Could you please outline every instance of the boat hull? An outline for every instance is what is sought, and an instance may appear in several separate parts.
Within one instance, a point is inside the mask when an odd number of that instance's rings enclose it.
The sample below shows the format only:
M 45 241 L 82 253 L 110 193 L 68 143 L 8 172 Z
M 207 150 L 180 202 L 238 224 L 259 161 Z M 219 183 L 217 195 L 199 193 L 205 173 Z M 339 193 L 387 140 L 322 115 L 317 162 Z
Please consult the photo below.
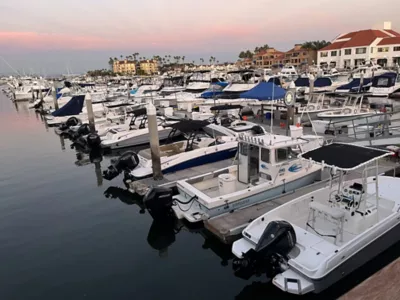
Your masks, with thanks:
M 283 194 L 303 187 L 311 184 L 320 179 L 320 169 L 307 175 L 292 181 L 285 184 L 281 184 L 257 194 L 237 200 L 226 205 L 220 206 L 210 209 L 195 201 L 196 205 L 194 205 L 190 208 L 191 204 L 176 206 L 172 207 L 178 219 L 185 219 L 193 223 L 201 221 L 221 215 L 230 212 L 274 199 Z M 192 214 L 201 211 L 204 215 L 200 218 L 194 218 Z

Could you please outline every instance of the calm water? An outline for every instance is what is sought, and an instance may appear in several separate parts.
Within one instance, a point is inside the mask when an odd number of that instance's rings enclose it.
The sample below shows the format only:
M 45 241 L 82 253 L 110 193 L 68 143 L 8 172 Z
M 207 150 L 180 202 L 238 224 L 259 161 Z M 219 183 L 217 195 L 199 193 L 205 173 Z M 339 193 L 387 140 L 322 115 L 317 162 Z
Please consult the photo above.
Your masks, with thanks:
M 70 149 L 70 141 L 61 141 L 52 128 L 46 128 L 39 115 L 27 108 L 27 103 L 14 104 L 0 92 L 0 256 L 2 264 L 0 270 L 0 299 L 186 299 L 274 299 L 293 298 L 280 292 L 261 277 L 246 281 L 236 278 L 232 272 L 230 248 L 220 244 L 212 239 L 200 228 L 190 230 L 178 225 L 154 224 L 150 216 L 142 210 L 135 200 L 120 187 L 121 179 L 117 179 L 112 182 L 101 182 L 97 175 L 109 165 L 109 158 L 104 157 L 100 164 L 83 164 L 88 160 L 85 154 L 78 164 L 75 150 Z M 325 298 L 335 298 L 399 255 L 400 246 L 396 245 L 378 259 L 343 281 L 326 293 Z

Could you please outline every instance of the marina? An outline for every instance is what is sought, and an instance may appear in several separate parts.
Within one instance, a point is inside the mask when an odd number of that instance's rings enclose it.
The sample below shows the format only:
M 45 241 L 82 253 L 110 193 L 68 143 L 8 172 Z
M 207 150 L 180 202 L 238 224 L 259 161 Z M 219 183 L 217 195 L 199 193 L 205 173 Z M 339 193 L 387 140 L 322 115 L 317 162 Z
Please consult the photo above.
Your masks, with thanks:
M 221 63 L 211 54 L 209 64 L 190 62 L 184 56 L 158 55 L 148 58 L 137 53 L 108 58 L 109 69 L 89 70 L 85 74 L 67 75 L 45 76 L 18 72 L 4 57 L 0 58 L 15 74 L 0 77 L 0 195 L 0 255 L 6 263 L 0 272 L 0 294 L 3 299 L 159 299 L 167 297 L 181 299 L 397 299 L 396 274 L 399 268 L 400 188 L 400 33 L 392 29 L 392 22 L 384 22 L 383 27 L 341 33 L 330 41 L 305 41 L 284 52 L 267 45 L 240 52 L 236 63 Z

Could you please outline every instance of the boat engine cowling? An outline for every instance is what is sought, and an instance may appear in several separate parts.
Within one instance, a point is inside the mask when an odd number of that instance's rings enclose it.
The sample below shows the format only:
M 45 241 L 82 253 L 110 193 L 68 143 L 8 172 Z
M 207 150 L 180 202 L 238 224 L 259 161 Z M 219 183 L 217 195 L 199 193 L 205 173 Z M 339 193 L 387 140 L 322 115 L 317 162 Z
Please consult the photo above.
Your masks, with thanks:
M 244 279 L 248 279 L 253 275 L 259 275 L 265 272 L 269 278 L 273 278 L 274 276 L 282 271 L 281 267 L 284 262 L 286 262 L 288 253 L 295 247 L 296 241 L 296 234 L 291 224 L 286 221 L 273 221 L 268 224 L 260 238 L 256 247 L 243 254 L 243 258 L 234 260 L 233 265 L 236 276 Z
M 59 129 L 62 131 L 64 131 L 68 129 L 72 126 L 77 126 L 80 122 L 78 118 L 74 117 L 70 117 L 66 122 L 59 125 Z
M 128 151 L 123 154 L 108 167 L 108 169 L 103 172 L 103 177 L 107 180 L 111 180 L 118 176 L 121 172 L 125 171 L 129 172 L 136 168 L 136 167 L 139 163 L 139 158 L 137 154 L 132 151 Z
M 101 143 L 101 139 L 99 135 L 95 133 L 90 133 L 87 137 L 87 142 L 88 146 L 92 149 L 97 148 L 99 147 Z
M 154 220 L 160 220 L 167 219 L 170 215 L 171 209 L 173 202 L 173 190 L 169 188 L 157 187 L 150 189 L 144 197 L 143 202 L 145 207 Z

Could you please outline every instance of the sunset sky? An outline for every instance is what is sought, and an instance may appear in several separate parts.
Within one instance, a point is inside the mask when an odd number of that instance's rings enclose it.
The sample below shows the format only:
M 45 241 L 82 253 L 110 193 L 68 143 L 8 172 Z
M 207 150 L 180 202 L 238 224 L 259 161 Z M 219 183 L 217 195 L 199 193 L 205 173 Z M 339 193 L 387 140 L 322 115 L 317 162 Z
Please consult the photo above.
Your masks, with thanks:
M 200 1 L 188 0 L 149 0 L 143 1 L 133 0 L 52 0 L 14 0 L 0 2 L 0 55 L 16 69 L 50 74 L 60 72 L 66 73 L 67 67 L 74 72 L 81 72 L 96 68 L 106 68 L 109 56 L 128 55 L 138 51 L 143 56 L 161 55 L 186 55 L 186 61 L 199 60 L 202 56 L 207 62 L 210 55 L 216 56 L 219 61 L 236 61 L 238 52 L 268 43 L 280 50 L 288 50 L 293 44 L 316 39 L 331 40 L 341 33 L 368 28 L 382 28 L 384 21 L 391 21 L 394 29 L 400 30 L 400 0 L 390 0 L 375 1 L 367 0 L 302 0 L 254 0 L 250 1 L 238 0 L 221 1 L 205 0 Z M 4 61 L 0 59 L 0 73 L 11 72 Z

